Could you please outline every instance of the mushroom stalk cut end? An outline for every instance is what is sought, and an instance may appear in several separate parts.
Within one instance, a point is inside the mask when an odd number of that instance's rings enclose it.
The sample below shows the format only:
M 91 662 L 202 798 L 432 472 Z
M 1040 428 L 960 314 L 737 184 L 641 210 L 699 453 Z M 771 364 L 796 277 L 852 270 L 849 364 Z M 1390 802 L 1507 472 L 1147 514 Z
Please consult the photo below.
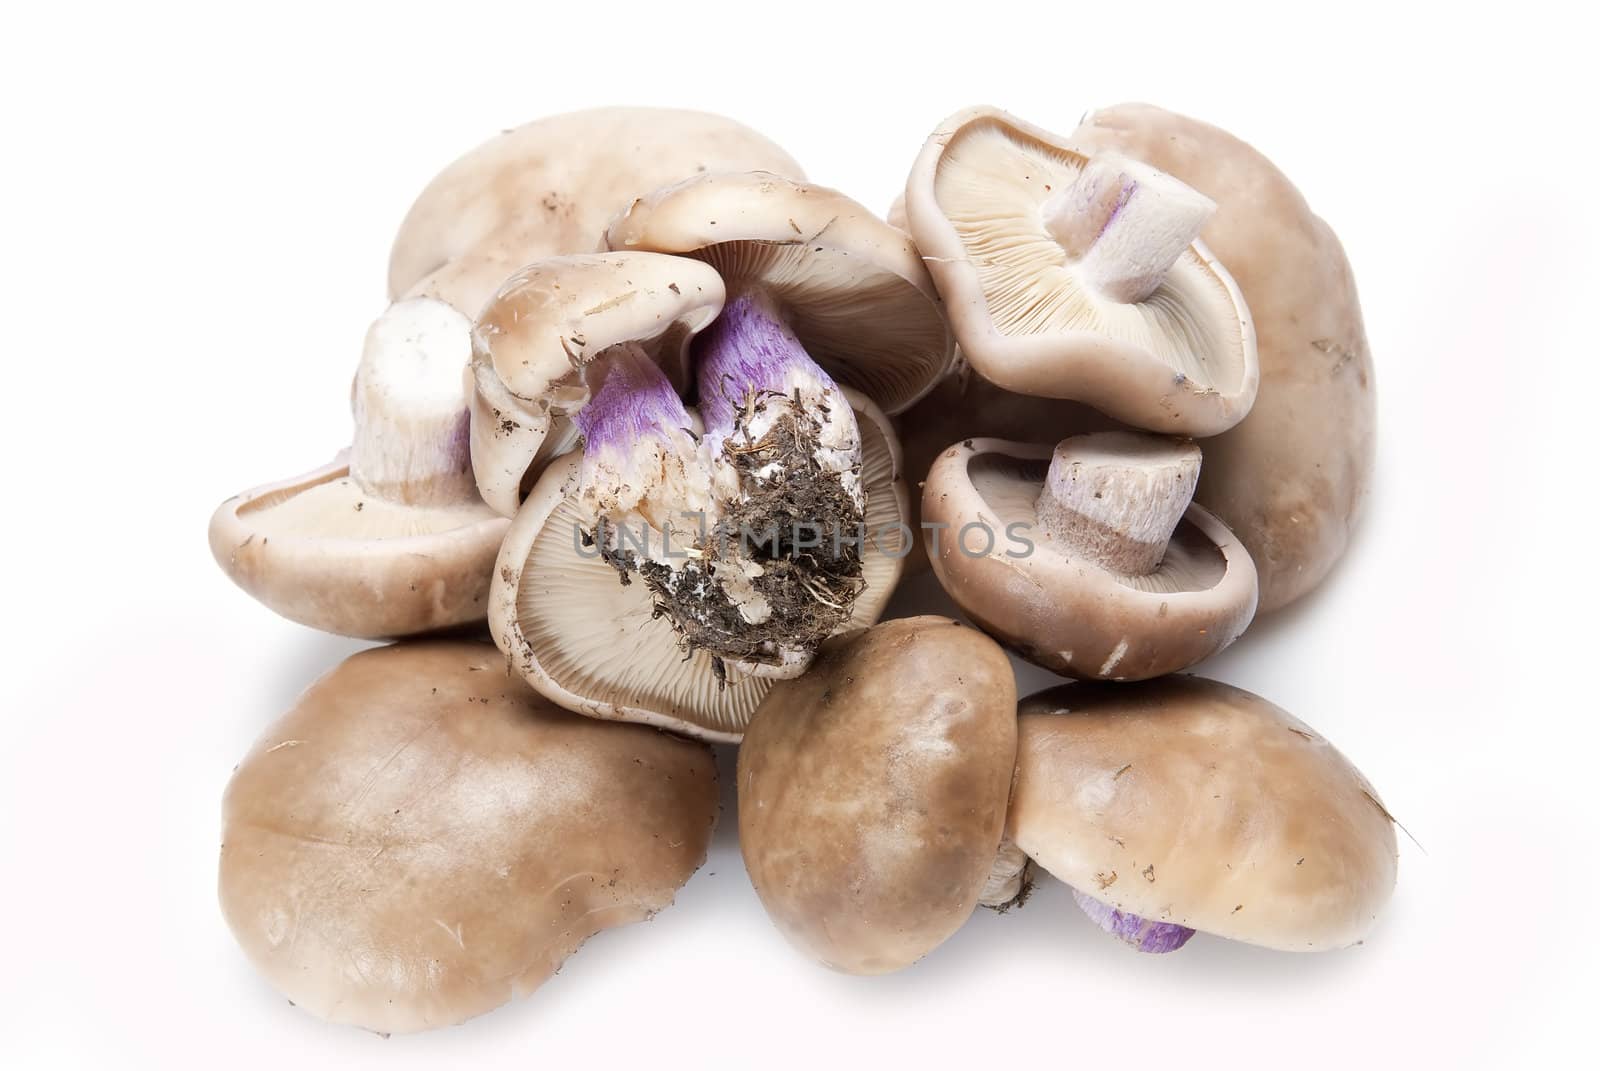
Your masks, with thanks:
M 1145 301 L 1159 289 L 1173 265 L 1196 238 L 1217 207 L 1213 201 L 1170 176 L 1144 164 L 1113 154 L 1092 156 L 1070 184 L 1052 195 L 1041 208 L 1044 225 L 1094 290 L 1124 305 Z
M 1030 860 L 1013 841 L 1006 839 L 1000 845 L 989 875 L 979 896 L 979 903 L 983 906 L 1002 911 L 1021 902 L 1028 886 L 1027 870 Z
M 1180 925 L 1153 920 L 1121 910 L 1073 889 L 1073 897 L 1080 909 L 1104 931 L 1140 952 L 1159 954 L 1175 951 L 1180 948 L 1195 934 L 1195 930 Z
M 1111 571 L 1126 576 L 1150 575 L 1161 564 L 1174 530 L 1191 503 L 1200 472 L 1201 450 L 1193 441 L 1127 432 L 1106 432 L 1070 437 L 1056 446 L 1036 507 L 1040 521 L 1050 537 Z
M 373 323 L 367 334 L 353 392 L 355 427 L 350 456 L 350 475 L 364 490 L 387 500 L 412 505 L 443 505 L 478 499 L 469 456 L 469 420 L 465 375 L 471 352 L 471 321 L 447 304 L 428 297 L 395 302 Z

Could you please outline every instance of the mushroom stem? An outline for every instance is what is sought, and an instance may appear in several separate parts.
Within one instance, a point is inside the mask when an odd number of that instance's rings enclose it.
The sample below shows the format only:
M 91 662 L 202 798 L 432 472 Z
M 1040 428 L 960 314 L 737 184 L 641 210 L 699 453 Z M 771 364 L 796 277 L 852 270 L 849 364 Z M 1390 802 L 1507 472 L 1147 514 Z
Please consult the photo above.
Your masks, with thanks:
M 718 319 L 696 338 L 695 351 L 699 404 L 723 525 L 719 547 L 719 582 L 748 624 L 762 626 L 723 645 L 710 636 L 705 646 L 746 673 L 787 679 L 805 671 L 819 642 L 849 619 L 861 587 L 860 542 L 866 500 L 861 482 L 862 444 L 854 412 L 837 385 L 808 355 L 771 296 L 758 289 L 746 289 L 731 296 Z
M 1081 910 L 1103 930 L 1140 952 L 1161 954 L 1175 951 L 1180 948 L 1195 934 L 1195 930 L 1180 925 L 1148 919 L 1138 915 L 1120 910 L 1089 896 L 1074 888 L 1072 892 L 1075 901 Z
M 1160 288 L 1167 274 L 1215 211 L 1215 203 L 1176 179 L 1144 164 L 1111 153 L 1090 157 L 1072 182 L 1046 200 L 1041 210 L 1045 226 L 1095 290 L 1117 302 L 1129 304 L 1146 300 Z
M 1101 432 L 1067 438 L 1056 446 L 1035 508 L 1048 535 L 1109 570 L 1125 576 L 1149 575 L 1162 563 L 1171 536 L 1193 498 L 1201 463 L 1201 449 L 1192 441 L 1132 432 Z
M 373 323 L 367 334 L 353 392 L 355 430 L 350 455 L 350 474 L 359 486 L 374 496 L 411 505 L 439 505 L 478 499 L 469 456 L 469 416 L 464 374 L 471 355 L 471 322 L 451 306 L 429 297 L 396 301 Z
M 1028 882 L 1026 874 L 1029 863 L 1028 858 L 1012 840 L 1007 838 L 1002 840 L 988 878 L 979 896 L 979 903 L 983 906 L 1003 910 L 1018 903 L 1022 898 Z
M 598 355 L 585 377 L 598 382 L 588 403 L 571 418 L 583 438 L 579 501 L 589 516 L 612 526 L 642 524 L 661 534 L 678 521 L 678 528 L 697 528 L 693 513 L 704 514 L 712 508 L 707 467 L 693 431 L 693 419 L 661 369 L 637 343 L 622 343 Z M 652 551 L 663 550 L 643 532 L 636 542 Z
M 716 321 L 696 339 L 697 378 L 700 410 L 713 454 L 748 449 L 767 438 L 773 430 L 791 416 L 813 425 L 812 459 L 795 458 L 789 464 L 805 465 L 812 460 L 822 471 L 838 475 L 859 506 L 863 499 L 859 479 L 861 440 L 854 413 L 831 377 L 813 361 L 787 323 L 782 311 L 768 294 L 759 290 L 746 290 L 733 295 Z M 757 474 L 756 478 L 768 482 L 785 478 L 782 470 Z

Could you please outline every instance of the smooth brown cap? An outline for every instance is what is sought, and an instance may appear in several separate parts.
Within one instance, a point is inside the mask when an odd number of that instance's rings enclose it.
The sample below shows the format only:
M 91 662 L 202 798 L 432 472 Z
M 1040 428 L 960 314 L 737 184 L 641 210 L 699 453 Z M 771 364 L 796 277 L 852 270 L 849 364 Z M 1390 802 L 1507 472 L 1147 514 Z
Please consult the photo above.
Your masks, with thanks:
M 1214 199 L 1218 210 L 1201 234 L 1237 281 L 1255 320 L 1261 379 L 1256 404 L 1236 428 L 1205 443 L 1205 464 L 1197 497 L 1227 523 L 1246 545 L 1261 574 L 1262 613 L 1284 607 L 1319 584 L 1345 551 L 1366 501 L 1374 467 L 1376 406 L 1373 364 L 1351 267 L 1335 234 L 1282 172 L 1251 146 L 1217 127 L 1148 105 L 1127 104 L 1091 113 L 1073 134 L 1071 143 L 1083 151 L 1117 150 L 1163 169 Z
M 1326 740 L 1273 704 L 1242 690 L 1198 677 L 1179 676 L 1133 685 L 1073 684 L 1025 698 L 1020 707 L 1017 771 L 1006 833 L 1032 860 L 1072 887 L 1126 912 L 1276 949 L 1308 951 L 1348 946 L 1365 936 L 1395 887 L 1397 858 L 1393 820 L 1364 776 Z
M 932 530 L 923 533 L 935 574 L 951 598 L 973 622 L 1030 661 L 1064 675 L 1092 679 L 1138 680 L 1180 670 L 1226 647 L 1249 625 L 1256 603 L 1255 571 L 1242 547 L 1213 515 L 1192 504 L 1185 512 L 1155 573 L 1125 577 L 1053 539 L 1040 520 L 1037 503 L 1055 447 L 973 438 L 949 447 L 934 463 L 922 490 L 923 523 L 939 525 L 937 554 Z
M 219 891 L 224 916 L 252 963 L 291 1001 L 321 1018 L 387 1033 L 457 1024 L 537 988 L 594 932 L 644 919 L 668 905 L 706 856 L 718 806 L 716 767 L 707 747 L 640 727 L 600 724 L 556 709 L 506 674 L 499 653 L 485 644 L 430 642 L 385 647 L 355 655 L 314 684 L 262 737 L 237 769 L 224 796 Z
M 907 967 L 943 942 L 972 915 L 1000 844 L 1016 747 L 1015 684 L 1010 664 L 1001 649 L 981 634 L 944 617 L 899 619 L 826 642 L 811 670 L 797 679 L 778 683 L 761 703 L 740 747 L 737 779 L 740 844 L 750 877 L 770 917 L 793 945 L 831 967 L 852 973 L 879 974 Z
M 597 718 L 639 722 L 714 741 L 737 742 L 772 681 L 729 672 L 725 685 L 714 671 L 711 656 L 702 651 L 686 658 L 670 622 L 658 615 L 644 583 L 621 584 L 616 570 L 583 545 L 581 534 L 591 522 L 578 504 L 578 454 L 558 458 L 546 469 L 507 533 L 494 572 L 489 618 L 490 630 L 511 666 L 537 690 L 562 707 Z M 863 627 L 877 621 L 900 578 L 909 541 L 907 493 L 899 471 L 899 448 L 886 416 L 864 397 L 845 388 L 861 429 L 867 541 L 862 560 L 864 587 L 847 627 Z
M 756 285 L 769 293 L 782 308 L 791 327 L 811 357 L 841 384 L 856 388 L 893 416 L 927 393 L 951 366 L 953 344 L 933 285 L 910 238 L 840 192 L 763 172 L 699 175 L 640 199 L 607 229 L 607 243 L 614 250 L 651 250 L 700 258 L 719 270 L 731 291 Z
M 551 436 L 564 439 L 563 418 L 582 408 L 590 392 L 582 370 L 610 346 L 639 342 L 679 385 L 687 383 L 687 341 L 720 313 L 725 294 L 721 277 L 702 261 L 644 252 L 622 252 L 554 257 L 533 263 L 511 276 L 480 314 L 473 332 L 471 450 L 474 475 L 485 502 L 508 517 L 516 511 L 529 469 L 555 455 L 545 445 Z
M 505 132 L 475 148 L 440 172 L 420 194 L 397 231 L 390 260 L 389 289 L 392 298 L 413 291 L 420 281 L 461 257 L 489 250 L 509 268 L 496 279 L 490 271 L 473 280 L 470 272 L 451 272 L 450 292 L 473 316 L 511 271 L 544 257 L 601 250 L 605 225 L 639 196 L 704 171 L 765 170 L 801 179 L 801 167 L 773 142 L 746 126 L 719 115 L 674 109 L 615 107 L 579 111 L 543 118 Z
M 1099 295 L 1080 280 L 1062 247 L 1046 228 L 1041 212 L 1052 193 L 1066 189 L 1088 159 L 1047 132 L 993 108 L 973 108 L 948 118 L 928 139 L 908 179 L 904 202 L 909 228 L 937 286 L 962 353 L 981 376 L 1010 391 L 1083 401 L 1127 424 L 1159 432 L 1200 436 L 1216 434 L 1238 422 L 1251 407 L 1257 388 L 1255 341 L 1249 311 L 1227 271 L 1197 242 L 1181 255 L 1156 293 L 1143 302 L 1123 303 Z

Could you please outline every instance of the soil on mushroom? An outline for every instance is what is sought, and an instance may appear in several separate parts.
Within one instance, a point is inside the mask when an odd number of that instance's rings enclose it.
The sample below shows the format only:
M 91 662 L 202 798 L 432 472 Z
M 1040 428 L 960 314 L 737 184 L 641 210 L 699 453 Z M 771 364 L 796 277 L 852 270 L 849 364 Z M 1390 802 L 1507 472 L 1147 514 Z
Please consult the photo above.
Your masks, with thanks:
M 708 650 L 720 682 L 725 679 L 724 661 L 776 665 L 784 648 L 812 650 L 847 621 L 864 586 L 861 556 L 864 539 L 864 513 L 845 486 L 843 473 L 825 470 L 819 463 L 820 418 L 800 407 L 798 396 L 785 406 L 759 440 L 752 442 L 743 429 L 767 411 L 771 396 L 753 398 L 736 419 L 734 432 L 724 445 L 724 455 L 739 476 L 742 495 L 726 505 L 720 521 L 697 540 L 688 558 L 670 563 L 639 559 L 634 552 L 617 548 L 603 524 L 595 533 L 604 560 L 617 570 L 624 584 L 637 572 L 652 593 L 656 616 L 668 618 L 686 651 Z M 736 584 L 754 565 L 760 570 L 747 584 L 771 609 L 759 623 L 746 620 L 729 589 L 730 572 Z M 859 484 L 860 462 L 852 473 Z

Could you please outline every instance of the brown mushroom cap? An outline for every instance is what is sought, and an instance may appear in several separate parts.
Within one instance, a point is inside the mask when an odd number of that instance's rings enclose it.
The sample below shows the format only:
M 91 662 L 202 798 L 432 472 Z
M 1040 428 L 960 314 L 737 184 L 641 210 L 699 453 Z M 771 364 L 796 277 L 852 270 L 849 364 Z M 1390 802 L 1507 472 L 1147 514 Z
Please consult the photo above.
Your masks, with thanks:
M 392 298 L 410 292 L 425 277 L 466 254 L 492 250 L 508 269 L 496 279 L 486 272 L 474 287 L 460 278 L 453 290 L 473 316 L 502 280 L 520 266 L 550 256 L 601 250 L 606 223 L 634 200 L 657 188 L 704 171 L 767 170 L 795 178 L 803 177 L 799 165 L 771 141 L 748 127 L 718 115 L 672 109 L 617 107 L 579 111 L 543 118 L 498 135 L 455 161 L 430 182 L 409 210 L 396 235 L 390 260 L 389 288 Z
M 686 355 L 688 339 L 711 322 L 722 308 L 725 287 L 717 273 L 699 260 L 636 252 L 556 256 L 528 265 L 511 276 L 481 312 L 473 333 L 471 447 L 474 475 L 485 502 L 508 517 L 516 512 L 526 478 L 555 454 L 548 440 L 570 445 L 575 442 L 563 417 L 586 405 L 590 390 L 581 370 L 611 346 L 632 342 L 641 343 L 680 386 L 687 381 Z
M 764 289 L 781 307 L 791 327 L 811 357 L 839 383 L 856 388 L 893 416 L 930 391 L 950 366 L 954 349 L 933 284 L 908 236 L 875 217 L 869 210 L 837 191 L 763 172 L 698 175 L 639 200 L 606 230 L 610 249 L 647 250 L 698 257 L 716 268 L 732 291 L 753 285 Z
M 357 654 L 315 683 L 259 741 L 235 772 L 224 798 L 219 890 L 224 917 L 251 960 L 287 998 L 321 1018 L 383 1032 L 413 1031 L 458 1023 L 537 988 L 593 933 L 648 917 L 668 905 L 706 856 L 719 802 L 715 766 L 707 747 L 638 727 L 604 725 L 559 711 L 504 673 L 499 653 L 486 644 L 431 642 L 385 647 Z
M 1030 696 L 1020 706 L 1017 772 L 1007 823 L 1007 836 L 1040 866 L 1075 888 L 1122 911 L 1275 949 L 1312 950 L 1346 946 L 1362 939 L 1393 891 L 1398 857 L 1392 820 L 1369 783 L 1332 745 L 1275 705 L 1242 690 L 1202 678 L 1179 676 L 1135 685 L 1072 684 Z
M 1218 212 L 1202 231 L 1205 241 L 1229 269 L 1249 303 L 1256 326 L 1261 382 L 1255 407 L 1236 428 L 1204 444 L 1205 464 L 1197 497 L 1227 523 L 1247 547 L 1261 575 L 1261 611 L 1287 606 L 1319 583 L 1346 549 L 1366 498 L 1374 461 L 1375 396 L 1372 361 L 1350 265 L 1335 234 L 1310 208 L 1288 178 L 1251 146 L 1216 127 L 1148 105 L 1128 104 L 1092 113 L 1072 136 L 1071 143 L 1086 151 L 1115 149 L 1159 167 L 1215 199 Z
M 1241 634 L 1253 616 L 1256 594 L 1255 572 L 1242 547 L 1216 518 L 1196 505 L 1187 506 L 1156 569 L 1148 575 L 1126 576 L 1051 536 L 1037 505 L 1055 447 L 974 438 L 948 448 L 933 465 L 923 487 L 923 523 L 940 525 L 936 554 L 931 530 L 923 533 L 935 573 L 948 594 L 977 625 L 1028 660 L 1056 672 L 1080 678 L 1138 680 L 1180 670 L 1225 647 Z
M 712 657 L 702 649 L 686 658 L 669 620 L 658 615 L 644 583 L 621 584 L 616 570 L 583 545 L 581 534 L 589 523 L 578 501 L 579 454 L 559 458 L 546 469 L 512 524 L 496 562 L 489 617 L 490 631 L 512 667 L 544 695 L 564 708 L 597 718 L 639 722 L 714 741 L 737 742 L 772 680 L 729 672 L 725 685 L 714 670 Z M 845 388 L 861 428 L 867 540 L 862 558 L 863 593 L 856 599 L 848 628 L 875 623 L 899 581 L 909 544 L 907 491 L 900 475 L 900 450 L 887 417 L 863 395 Z
M 427 297 L 442 301 L 457 309 L 470 318 L 476 318 L 485 305 L 509 278 L 531 261 L 523 260 L 523 251 L 509 243 L 490 243 L 453 259 L 419 280 L 405 292 L 404 297 Z
M 777 684 L 761 703 L 740 747 L 737 776 L 740 843 L 748 871 L 768 913 L 791 944 L 833 968 L 875 975 L 907 967 L 951 936 L 974 911 L 999 847 L 1016 749 L 1015 684 L 1009 661 L 992 640 L 949 619 L 931 616 L 895 620 L 826 642 L 809 673 Z
M 1210 436 L 1233 425 L 1249 410 L 1256 391 L 1256 356 L 1249 312 L 1228 274 L 1199 242 L 1184 248 L 1154 294 L 1139 301 L 1114 300 L 1091 287 L 1047 225 L 1043 209 L 1052 196 L 1068 189 L 1090 161 L 1042 130 L 995 109 L 977 107 L 947 119 L 928 140 L 907 181 L 905 209 L 910 229 L 936 283 L 963 354 L 981 376 L 1010 391 L 1083 401 L 1128 424 L 1166 433 Z
M 215 560 L 237 585 L 280 615 L 319 630 L 367 638 L 415 635 L 483 620 L 492 566 L 509 523 L 481 501 L 473 485 L 467 454 L 467 411 L 462 380 L 469 350 L 469 320 L 435 300 L 413 299 L 394 304 L 370 329 L 355 392 L 358 421 L 356 446 L 309 473 L 248 490 L 223 502 L 211 519 L 208 538 Z

